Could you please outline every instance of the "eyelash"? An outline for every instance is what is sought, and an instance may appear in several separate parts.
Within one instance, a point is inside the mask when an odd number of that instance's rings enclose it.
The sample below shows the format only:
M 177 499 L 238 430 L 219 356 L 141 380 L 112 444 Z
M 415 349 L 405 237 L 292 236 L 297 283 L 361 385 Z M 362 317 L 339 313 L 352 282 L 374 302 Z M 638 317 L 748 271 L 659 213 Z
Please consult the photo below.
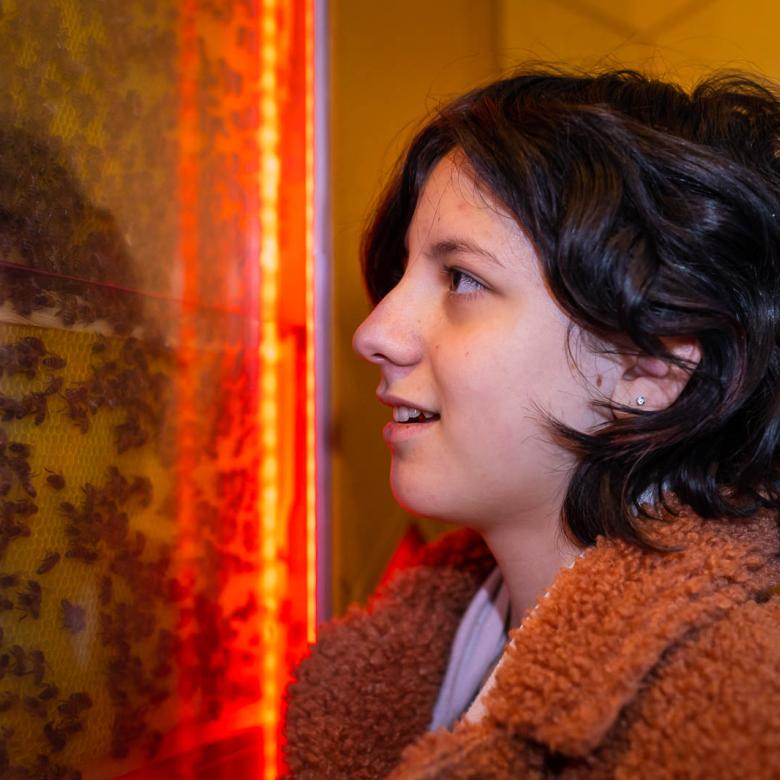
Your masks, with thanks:
M 448 292 L 452 296 L 471 298 L 480 295 L 487 288 L 471 275 L 457 268 L 449 266 L 443 266 L 442 273 L 452 284 L 456 274 L 460 274 L 460 276 L 468 280 L 479 288 L 470 292 L 459 293 L 450 288 Z

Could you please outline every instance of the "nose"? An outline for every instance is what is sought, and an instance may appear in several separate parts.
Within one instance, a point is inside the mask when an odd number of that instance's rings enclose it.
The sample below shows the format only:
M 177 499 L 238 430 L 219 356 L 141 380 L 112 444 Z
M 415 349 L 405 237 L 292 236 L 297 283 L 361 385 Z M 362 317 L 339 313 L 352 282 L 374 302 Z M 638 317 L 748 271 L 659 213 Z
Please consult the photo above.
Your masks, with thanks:
M 413 301 L 405 291 L 405 286 L 403 280 L 380 301 L 355 331 L 352 341 L 353 350 L 364 359 L 381 366 L 408 366 L 416 364 L 420 359 L 422 351 L 422 343 L 419 314 Z

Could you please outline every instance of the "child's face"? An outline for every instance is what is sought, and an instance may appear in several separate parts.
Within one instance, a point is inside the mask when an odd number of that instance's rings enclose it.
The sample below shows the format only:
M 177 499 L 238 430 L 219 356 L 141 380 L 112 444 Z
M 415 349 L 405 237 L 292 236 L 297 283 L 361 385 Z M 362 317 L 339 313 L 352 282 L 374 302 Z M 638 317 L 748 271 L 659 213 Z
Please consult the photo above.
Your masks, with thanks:
M 392 454 L 390 482 L 395 498 L 408 512 L 484 528 L 525 513 L 535 516 L 562 500 L 574 463 L 573 457 L 551 441 L 531 403 L 535 402 L 569 425 L 585 431 L 604 419 L 588 405 L 595 391 L 568 361 L 565 346 L 567 318 L 552 299 L 541 278 L 535 251 L 515 222 L 476 186 L 468 171 L 447 156 L 433 170 L 421 194 L 407 234 L 408 260 L 403 278 L 359 326 L 352 341 L 356 352 L 382 369 L 378 395 L 400 398 L 441 416 L 428 423 L 389 423 L 384 432 Z M 576 327 L 570 343 L 584 376 L 594 385 L 612 370 L 609 364 L 580 345 Z M 447 274 L 446 265 L 462 273 Z

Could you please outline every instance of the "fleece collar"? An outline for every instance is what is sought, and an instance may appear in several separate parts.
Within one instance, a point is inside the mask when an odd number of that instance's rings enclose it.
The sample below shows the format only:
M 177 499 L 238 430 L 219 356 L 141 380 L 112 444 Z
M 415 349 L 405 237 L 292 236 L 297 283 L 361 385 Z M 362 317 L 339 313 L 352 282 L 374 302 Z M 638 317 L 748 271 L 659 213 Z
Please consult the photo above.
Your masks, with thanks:
M 686 550 L 670 553 L 648 553 L 626 543 L 601 537 L 573 566 L 560 572 L 549 594 L 518 628 L 510 631 L 510 642 L 496 672 L 494 686 L 485 696 L 484 726 L 501 728 L 548 745 L 554 751 L 578 758 L 593 751 L 611 728 L 624 705 L 632 699 L 646 674 L 656 665 L 664 651 L 780 579 L 778 526 L 773 512 L 761 511 L 747 520 L 702 520 L 670 494 L 666 503 L 680 515 L 671 517 L 669 523 L 647 524 L 645 534 L 665 546 L 685 545 Z M 473 728 L 461 722 L 455 733 Z

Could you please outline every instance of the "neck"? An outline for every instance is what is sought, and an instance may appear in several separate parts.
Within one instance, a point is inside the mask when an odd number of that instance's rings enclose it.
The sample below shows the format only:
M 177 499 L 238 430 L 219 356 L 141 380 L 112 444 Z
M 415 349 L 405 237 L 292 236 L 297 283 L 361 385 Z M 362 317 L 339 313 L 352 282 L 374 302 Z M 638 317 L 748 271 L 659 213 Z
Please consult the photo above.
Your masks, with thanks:
M 570 542 L 561 530 L 556 516 L 555 521 L 529 528 L 520 522 L 503 524 L 482 532 L 483 538 L 496 559 L 503 578 L 509 590 L 511 607 L 510 626 L 516 628 L 550 588 L 561 569 L 571 565 L 583 550 Z

